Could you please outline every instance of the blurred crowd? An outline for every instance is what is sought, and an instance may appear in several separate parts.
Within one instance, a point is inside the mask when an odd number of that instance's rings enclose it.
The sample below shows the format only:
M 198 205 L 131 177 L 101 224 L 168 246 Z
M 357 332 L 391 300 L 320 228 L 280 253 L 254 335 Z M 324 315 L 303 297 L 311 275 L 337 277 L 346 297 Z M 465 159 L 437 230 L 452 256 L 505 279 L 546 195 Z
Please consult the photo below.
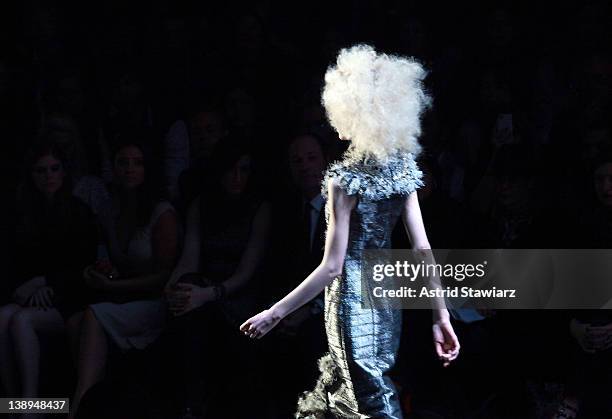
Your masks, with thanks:
M 435 248 L 612 248 L 612 182 L 610 4 L 605 1 L 456 3 L 383 0 L 284 2 L 270 0 L 210 2 L 87 2 L 30 0 L 3 5 L 0 67 L 0 134 L 4 137 L 3 161 L 2 250 L 4 272 L 0 285 L 0 396 L 5 397 L 71 397 L 74 418 L 289 418 L 301 391 L 310 390 L 317 376 L 316 360 L 326 351 L 322 297 L 293 313 L 270 335 L 254 342 L 241 335 L 237 326 L 299 284 L 321 261 L 325 231 L 324 200 L 319 192 L 324 171 L 347 147 L 329 125 L 319 99 L 324 74 L 340 48 L 364 42 L 382 51 L 416 57 L 430 71 L 426 82 L 435 104 L 423 118 L 422 153 L 418 161 L 427 185 L 417 192 L 430 243 Z M 406 311 L 402 354 L 394 376 L 407 418 L 612 418 L 612 317 L 607 310 L 469 311 L 454 313 L 463 354 L 447 370 L 438 365 L 431 342 L 430 312 Z M 394 233 L 394 248 L 411 248 L 400 222 Z

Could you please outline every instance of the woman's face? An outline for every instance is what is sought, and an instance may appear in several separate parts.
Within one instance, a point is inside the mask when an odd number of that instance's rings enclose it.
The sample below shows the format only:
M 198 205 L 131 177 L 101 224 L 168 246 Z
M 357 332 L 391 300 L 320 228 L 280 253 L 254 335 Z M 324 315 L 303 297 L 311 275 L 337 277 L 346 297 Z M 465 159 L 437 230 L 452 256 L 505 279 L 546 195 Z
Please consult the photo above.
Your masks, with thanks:
M 120 149 L 115 156 L 114 165 L 114 175 L 117 183 L 125 189 L 132 189 L 142 185 L 145 179 L 144 156 L 141 150 L 135 146 L 128 146 Z
M 223 189 L 231 196 L 240 196 L 246 188 L 251 174 L 251 157 L 248 155 L 243 155 L 234 165 L 231 169 L 230 169 L 222 176 L 221 181 Z
M 63 184 L 65 173 L 63 166 L 60 160 L 51 155 L 45 155 L 38 159 L 32 168 L 32 177 L 35 187 L 48 198 L 52 197 L 59 190 Z

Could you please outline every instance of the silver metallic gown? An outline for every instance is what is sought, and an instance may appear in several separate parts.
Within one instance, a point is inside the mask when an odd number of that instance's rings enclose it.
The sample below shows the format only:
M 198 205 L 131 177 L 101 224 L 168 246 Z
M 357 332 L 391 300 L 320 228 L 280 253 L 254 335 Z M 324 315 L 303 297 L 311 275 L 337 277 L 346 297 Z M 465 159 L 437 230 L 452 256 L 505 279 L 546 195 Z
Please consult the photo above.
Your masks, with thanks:
M 396 309 L 362 309 L 361 278 L 361 266 L 362 250 L 390 248 L 392 232 L 401 214 L 407 195 L 423 185 L 422 175 L 411 153 L 395 154 L 384 166 L 370 160 L 354 160 L 346 159 L 331 165 L 326 172 L 322 186 L 322 193 L 327 194 L 326 186 L 330 177 L 336 178 L 347 195 L 357 195 L 357 203 L 351 215 L 348 246 L 342 275 L 335 278 L 325 290 L 325 321 L 329 350 L 319 361 L 320 375 L 314 390 L 303 394 L 299 400 L 295 417 L 301 419 L 356 418 L 402 418 L 397 392 L 387 373 L 394 364 L 400 340 L 401 324 L 401 311 Z M 324 213 L 329 222 L 329 200 Z

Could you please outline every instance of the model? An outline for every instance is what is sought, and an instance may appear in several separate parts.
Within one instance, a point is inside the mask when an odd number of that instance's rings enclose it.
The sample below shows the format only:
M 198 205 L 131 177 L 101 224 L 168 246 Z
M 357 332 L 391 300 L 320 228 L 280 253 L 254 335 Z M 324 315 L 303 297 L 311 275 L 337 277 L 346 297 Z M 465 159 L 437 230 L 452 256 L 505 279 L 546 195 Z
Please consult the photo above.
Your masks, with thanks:
M 358 45 L 339 52 L 336 64 L 326 72 L 322 99 L 329 121 L 343 140 L 350 140 L 350 144 L 342 160 L 329 166 L 325 174 L 321 192 L 328 198 L 325 210 L 327 229 L 324 255 L 320 264 L 299 286 L 270 308 L 254 316 L 241 325 L 241 331 L 251 338 L 261 338 L 278 324 L 280 320 L 312 299 L 325 289 L 325 322 L 330 352 L 319 360 L 320 376 L 314 390 L 299 397 L 296 418 L 402 418 L 397 392 L 387 373 L 395 363 L 401 332 L 401 311 L 396 309 L 362 309 L 361 276 L 361 259 L 363 249 L 391 248 L 391 231 L 401 217 L 414 249 L 430 249 L 419 206 L 416 189 L 423 186 L 422 175 L 414 159 L 422 150 L 418 141 L 421 114 L 430 101 L 421 84 L 426 73 L 420 64 L 411 59 L 376 53 L 372 46 Z M 433 325 L 434 342 L 438 357 L 446 366 L 458 356 L 459 344 L 449 319 L 449 314 L 442 301 L 435 301 Z

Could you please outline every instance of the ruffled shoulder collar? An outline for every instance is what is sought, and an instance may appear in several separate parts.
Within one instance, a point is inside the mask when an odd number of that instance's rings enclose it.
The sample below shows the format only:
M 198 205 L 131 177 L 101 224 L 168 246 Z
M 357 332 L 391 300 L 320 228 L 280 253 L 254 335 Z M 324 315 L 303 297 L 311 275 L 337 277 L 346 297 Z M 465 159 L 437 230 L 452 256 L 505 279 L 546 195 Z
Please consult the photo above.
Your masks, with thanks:
M 412 153 L 399 153 L 388 158 L 384 164 L 372 159 L 364 159 L 358 160 L 347 158 L 331 163 L 326 171 L 321 186 L 321 193 L 327 200 L 327 186 L 330 178 L 336 178 L 343 190 L 349 195 L 357 194 L 369 200 L 380 200 L 388 198 L 394 195 L 407 195 L 425 184 L 422 180 L 423 174 L 419 168 Z

